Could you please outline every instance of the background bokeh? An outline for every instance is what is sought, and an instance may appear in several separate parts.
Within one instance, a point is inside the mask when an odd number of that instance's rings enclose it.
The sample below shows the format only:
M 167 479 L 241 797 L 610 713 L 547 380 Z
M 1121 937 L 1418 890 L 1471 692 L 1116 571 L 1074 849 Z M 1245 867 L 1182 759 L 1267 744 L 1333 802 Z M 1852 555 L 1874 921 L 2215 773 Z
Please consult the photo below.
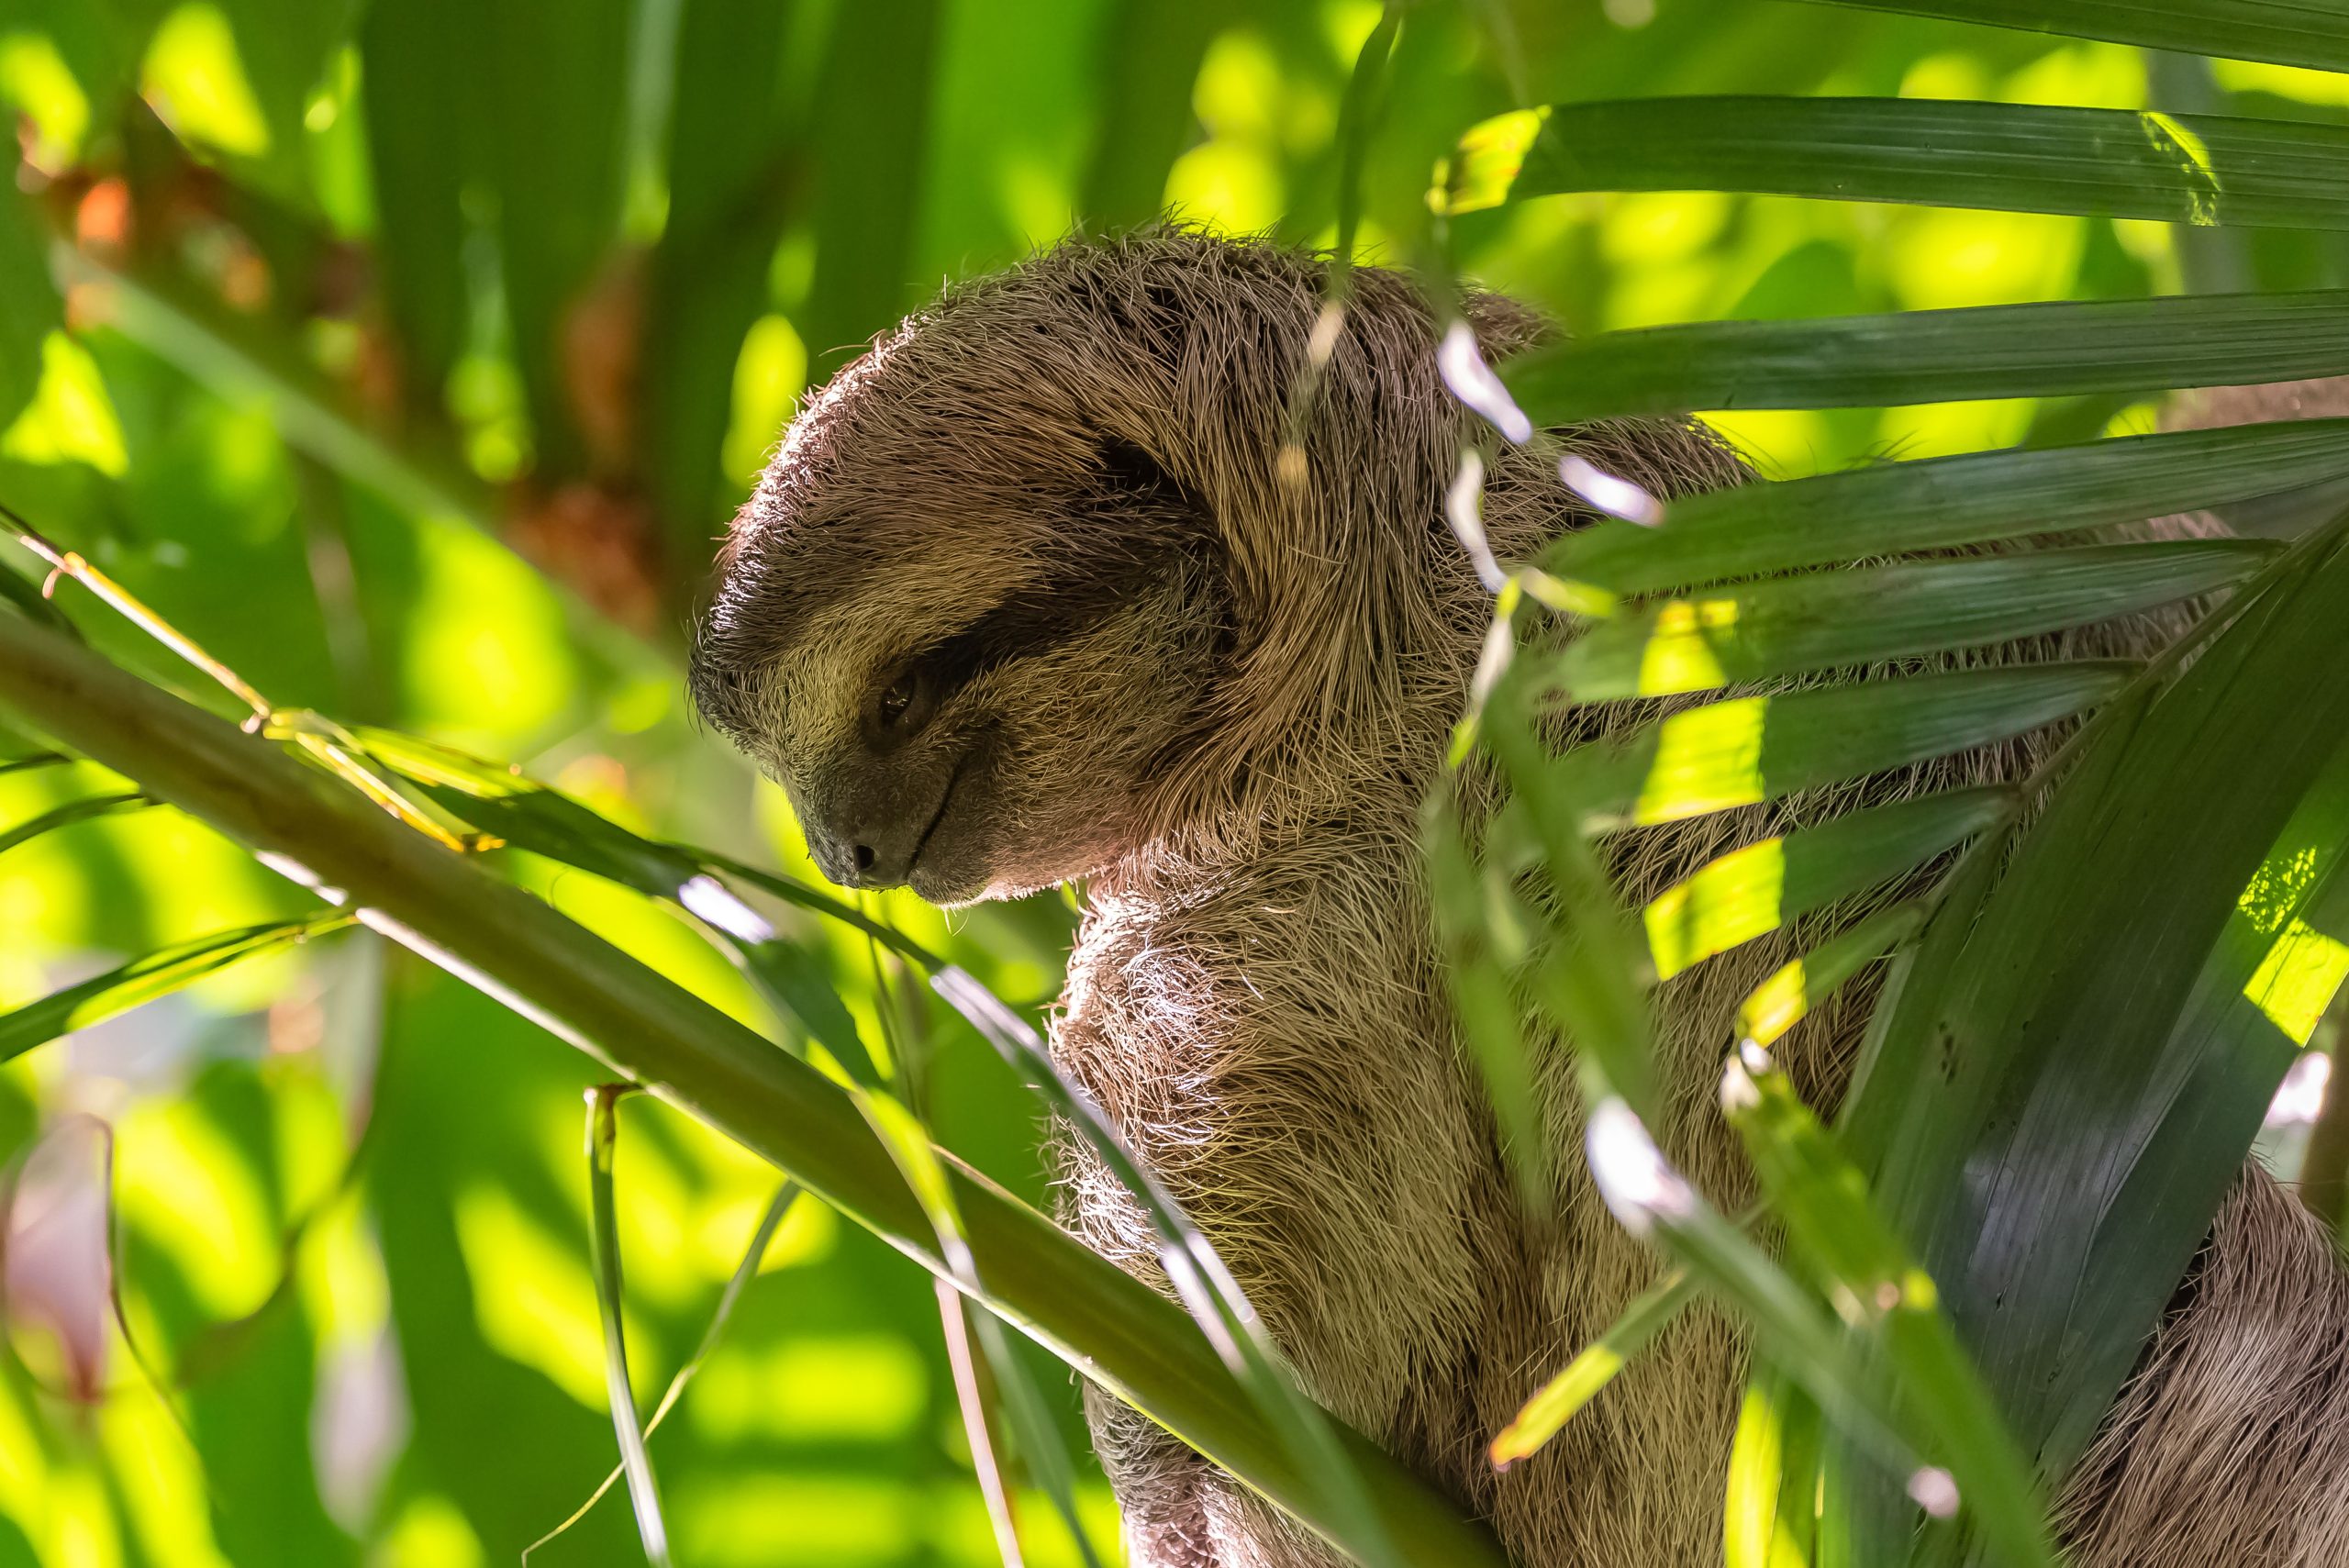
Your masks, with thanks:
M 115 575 L 281 704 L 413 730 L 521 765 L 629 825 L 807 871 L 782 799 L 689 720 L 676 674 L 684 625 L 714 540 L 804 388 L 941 283 L 1006 264 L 1077 226 L 1132 225 L 1159 214 L 1321 244 L 1334 232 L 1341 94 L 1378 6 L 1360 0 L 0 0 L 0 83 L 21 154 L 0 228 L 0 500 Z M 478 994 L 364 936 L 250 967 L 0 1068 L 0 1158 L 11 1172 L 0 1364 L 0 1567 L 506 1563 L 581 1502 L 609 1465 L 579 1128 L 589 1064 Z M 866 1235 L 801 1202 L 655 1451 L 685 1563 L 985 1563 L 995 1551 L 967 1459 L 928 1278 Z M 1371 251 L 1417 244 L 1431 163 L 1466 124 L 1522 102 L 1705 91 L 1895 94 L 2349 118 L 2345 79 L 1758 0 L 1486 3 L 1413 11 L 1364 186 Z M 1468 274 L 1542 303 L 1579 332 L 1666 322 L 2349 281 L 2339 237 L 1663 193 L 1551 199 L 1460 220 L 1451 239 Z M 0 847 L 0 1006 L 164 943 L 298 910 L 291 890 L 204 828 L 154 810 Z M 618 1172 L 640 1388 L 653 1395 L 691 1351 L 774 1187 L 772 1172 L 669 1111 L 626 1105 Z M 2142 426 L 2146 408 L 2073 400 L 1728 417 L 1722 425 L 1774 473 Z M 1043 1199 L 1033 1101 L 974 1038 L 941 1013 L 930 1110 L 941 1139 L 1032 1201 Z M 1019 1004 L 1047 1006 L 1073 915 L 1057 896 L 946 917 L 895 895 L 887 912 Z M 583 873 L 521 866 L 543 895 L 744 1016 L 778 1029 L 738 977 L 675 919 Z M 555 1565 L 632 1561 L 634 1532 L 617 1496 L 534 1560 Z M 0 776 L 0 826 L 93 788 L 83 770 Z M 877 1006 L 864 947 L 807 926 L 854 1007 Z M 1074 1560 L 1046 1509 L 1030 1502 L 1035 1562 Z M 1039 1354 L 1035 1369 L 1081 1445 L 1068 1374 Z M 152 646 L 124 631 L 110 651 L 167 676 Z M 1084 1499 L 1109 1551 L 1111 1505 L 1095 1474 Z M 128 1338 L 109 1320 L 109 1228 Z

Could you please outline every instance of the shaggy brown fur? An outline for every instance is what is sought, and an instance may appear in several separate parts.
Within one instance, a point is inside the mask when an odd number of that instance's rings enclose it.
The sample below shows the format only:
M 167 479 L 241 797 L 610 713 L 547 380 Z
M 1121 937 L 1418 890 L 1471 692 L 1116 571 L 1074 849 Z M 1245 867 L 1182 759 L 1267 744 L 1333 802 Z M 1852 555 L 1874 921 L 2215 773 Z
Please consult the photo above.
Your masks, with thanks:
M 1561 1158 L 1549 1217 L 1522 1214 L 1501 1165 L 1489 1108 L 1442 1000 L 1416 823 L 1488 621 L 1490 601 L 1442 520 L 1442 490 L 1473 426 L 1436 377 L 1432 318 L 1405 279 L 1363 271 L 1308 431 L 1304 482 L 1280 472 L 1288 402 L 1320 304 L 1321 263 L 1289 250 L 1164 232 L 1068 245 L 920 311 L 809 403 L 737 525 L 695 661 L 697 699 L 785 784 L 828 871 L 954 903 L 1087 876 L 1089 901 L 1052 1046 L 1215 1240 L 1314 1394 L 1484 1515 L 1528 1568 L 1718 1562 L 1723 1468 L 1744 1361 L 1739 1335 L 1718 1315 L 1694 1312 L 1536 1459 L 1496 1477 L 1481 1448 L 1532 1386 L 1654 1277 L 1655 1259 L 1607 1215 L 1577 1158 Z M 2349 1453 L 2297 1439 L 2236 1382 L 2305 1407 L 2311 1385 L 2349 1377 L 2349 1295 L 2318 1231 L 2284 1221 L 2274 1188 L 2251 1176 L 2221 1218 L 2194 1286 L 2066 1503 L 2082 1564 L 2325 1562 L 2343 1537 Z M 1139 1415 L 1096 1397 L 1093 1421 L 1140 1562 L 1171 1568 L 1304 1568 L 1329 1552 Z M 1764 942 L 1674 980 L 1660 996 L 1664 1149 L 1725 1205 L 1747 1184 L 1711 1099 L 1734 1003 L 1781 954 Z M 1627 422 L 1564 433 L 1598 465 L 1666 494 L 1735 481 L 1717 445 L 1672 422 Z M 1156 1282 L 1149 1229 L 1123 1190 L 1072 1140 L 1060 1141 L 1065 1221 L 1093 1246 Z M 1486 524 L 1505 558 L 1586 522 L 1534 453 L 1510 450 L 1489 479 Z M 1627 895 L 1649 894 L 1784 815 L 1753 812 L 1628 840 L 1618 858 Z M 1841 1092 L 1858 1023 L 1853 1011 L 1813 1021 L 1781 1053 L 1821 1103 Z M 1869 786 L 1868 798 L 2014 773 L 2030 751 L 1960 758 Z M 1469 306 L 1488 353 L 1522 348 L 1544 330 L 1528 313 L 1487 296 Z M 1542 1089 L 1563 1150 L 1579 1134 L 1565 1051 L 1552 1048 Z M 2243 1507 L 2239 1479 L 2257 1472 L 2292 1506 Z M 2045 650 L 2095 652 L 2127 644 L 2122 631 Z M 1851 804 L 1851 791 L 1793 808 L 1805 817 Z

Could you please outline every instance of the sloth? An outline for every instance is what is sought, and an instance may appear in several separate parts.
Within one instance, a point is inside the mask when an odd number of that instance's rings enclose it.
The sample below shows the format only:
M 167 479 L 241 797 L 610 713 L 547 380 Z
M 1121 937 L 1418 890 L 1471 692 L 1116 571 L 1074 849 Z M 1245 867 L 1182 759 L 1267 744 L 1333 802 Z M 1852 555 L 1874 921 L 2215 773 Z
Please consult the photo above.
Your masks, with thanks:
M 1497 1475 L 1483 1449 L 1533 1386 L 1656 1277 L 1656 1258 L 1609 1218 L 1583 1163 L 1567 1045 L 1549 1040 L 1539 1084 L 1559 1146 L 1545 1205 L 1523 1202 L 1444 995 L 1418 826 L 1490 622 L 1491 598 L 1444 521 L 1444 489 L 1475 428 L 1437 372 L 1438 319 L 1407 277 L 1358 268 L 1333 341 L 1322 311 L 1326 258 L 1164 227 L 1118 239 L 1078 238 L 922 308 L 807 400 L 726 541 L 691 662 L 696 704 L 785 789 L 818 868 L 846 887 L 903 886 L 948 906 L 1082 881 L 1087 895 L 1051 1048 L 1218 1247 L 1309 1392 L 1490 1524 L 1525 1568 L 1719 1562 L 1722 1485 L 1746 1360 L 1742 1332 L 1724 1314 L 1692 1310 L 1535 1458 Z M 2316 1222 L 2256 1171 L 2247 1171 L 2056 1511 L 2072 1561 L 2086 1567 L 2349 1561 L 2349 1425 L 2326 1416 L 2349 1372 L 2349 1289 Z M 1095 1442 L 1121 1501 L 1130 1560 L 1152 1568 L 1321 1568 L 1330 1549 L 1134 1411 L 1088 1388 Z M 1674 978 L 1657 995 L 1661 1146 L 1722 1205 L 1742 1203 L 1751 1186 L 1712 1098 L 1736 1001 L 1786 953 L 1762 942 Z M 1597 466 L 1665 496 L 1742 480 L 1739 462 L 1688 421 L 1609 421 L 1550 434 Z M 1053 1140 L 1063 1221 L 1089 1245 L 1163 1290 L 1148 1221 L 1108 1172 L 1063 1128 Z M 1510 447 L 1494 458 L 1484 503 L 1493 549 L 1518 560 L 1594 518 L 1555 483 L 1554 458 Z M 1731 817 L 1655 830 L 1613 859 L 1626 897 L 1657 890 L 1768 823 Z M 1780 1047 L 1795 1081 L 1822 1111 L 1841 1094 L 1864 1019 L 1855 1003 L 1809 1020 Z M 1843 792 L 1827 811 L 1940 784 L 2011 777 L 2036 753 L 2026 742 Z M 1490 294 L 1463 302 L 1481 350 L 1497 358 L 1553 336 L 1538 314 Z M 2043 651 L 2140 651 L 2162 628 L 2140 622 Z M 1319 321 L 1328 352 L 1303 423 L 1292 400 Z

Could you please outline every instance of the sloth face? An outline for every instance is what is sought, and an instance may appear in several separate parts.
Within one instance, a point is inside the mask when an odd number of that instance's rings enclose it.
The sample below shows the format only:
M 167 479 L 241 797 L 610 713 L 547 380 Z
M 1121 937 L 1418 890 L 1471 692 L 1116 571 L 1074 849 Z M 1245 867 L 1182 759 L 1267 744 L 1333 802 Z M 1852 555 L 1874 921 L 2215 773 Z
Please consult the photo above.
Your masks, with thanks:
M 1069 370 L 1036 335 L 968 309 L 906 327 L 811 400 L 733 528 L 715 599 L 697 630 L 691 683 L 702 713 L 751 753 L 785 789 L 818 866 L 842 886 L 908 886 L 941 905 L 1009 895 L 1102 869 L 1142 836 L 1152 784 L 1180 768 L 1229 646 L 1227 600 L 1213 517 L 1160 460 L 1068 393 Z

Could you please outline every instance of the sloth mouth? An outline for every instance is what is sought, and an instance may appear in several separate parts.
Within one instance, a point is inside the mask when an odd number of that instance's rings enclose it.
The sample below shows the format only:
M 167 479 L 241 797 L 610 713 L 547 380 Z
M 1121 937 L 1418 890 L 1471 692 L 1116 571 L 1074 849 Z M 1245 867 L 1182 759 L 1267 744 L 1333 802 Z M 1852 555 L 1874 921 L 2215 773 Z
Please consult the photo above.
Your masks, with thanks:
M 931 817 L 916 841 L 906 866 L 906 878 L 909 884 L 922 867 L 923 857 L 952 806 L 956 789 L 971 760 L 972 752 L 967 750 L 951 770 Z

